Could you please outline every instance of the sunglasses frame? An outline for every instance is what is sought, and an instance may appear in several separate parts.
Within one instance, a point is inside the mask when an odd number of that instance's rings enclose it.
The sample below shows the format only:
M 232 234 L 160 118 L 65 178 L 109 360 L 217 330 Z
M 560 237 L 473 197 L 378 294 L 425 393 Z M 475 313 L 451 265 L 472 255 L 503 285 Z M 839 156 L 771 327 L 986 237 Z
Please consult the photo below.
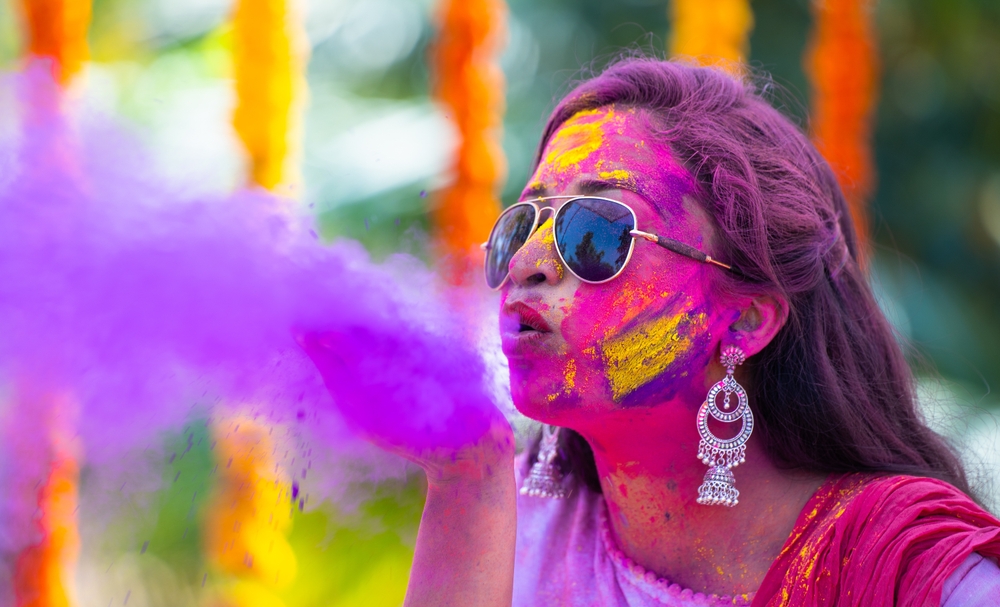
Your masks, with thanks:
M 598 281 L 587 280 L 577 274 L 566 262 L 558 244 L 553 225 L 553 242 L 561 264 L 581 281 L 590 284 L 604 284 L 618 277 L 628 265 L 635 248 L 635 239 L 640 238 L 656 244 L 674 252 L 700 262 L 716 266 L 734 273 L 738 273 L 732 266 L 718 261 L 698 249 L 677 240 L 638 230 L 638 220 L 634 210 L 627 204 L 621 201 L 599 196 L 583 195 L 561 195 L 541 197 L 518 202 L 503 210 L 492 227 L 487 241 L 480 246 L 488 253 L 493 235 L 502 218 L 509 212 L 521 206 L 530 206 L 535 210 L 533 222 L 528 234 L 528 240 L 540 226 L 541 218 L 544 210 L 549 210 L 554 224 L 557 215 L 570 203 L 582 199 L 594 199 L 610 202 L 624 207 L 632 215 L 634 228 L 629 232 L 632 238 L 627 256 L 621 267 L 609 278 Z M 554 210 L 551 206 L 541 206 L 536 203 L 549 200 L 565 200 L 564 204 Z M 495 291 L 500 290 L 510 277 L 509 268 L 504 277 L 496 287 L 488 287 Z M 484 260 L 484 275 L 487 270 L 488 260 Z M 525 245 L 526 241 L 517 250 Z

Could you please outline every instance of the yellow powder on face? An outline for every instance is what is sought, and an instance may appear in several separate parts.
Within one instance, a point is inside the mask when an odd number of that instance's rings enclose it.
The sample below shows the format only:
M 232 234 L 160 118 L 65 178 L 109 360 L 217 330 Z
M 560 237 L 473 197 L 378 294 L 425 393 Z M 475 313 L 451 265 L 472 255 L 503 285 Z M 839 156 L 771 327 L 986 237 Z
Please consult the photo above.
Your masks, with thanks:
M 691 333 L 705 326 L 706 314 L 691 315 L 683 313 L 655 319 L 605 341 L 602 345 L 602 353 L 606 375 L 609 381 L 615 402 L 656 378 L 674 362 L 677 356 L 687 351 L 692 345 Z
M 616 170 L 604 171 L 599 171 L 598 175 L 601 179 L 605 179 L 626 182 L 633 180 L 632 174 L 628 171 L 623 169 L 614 169 Z
M 647 311 L 649 307 L 657 298 L 657 285 L 649 281 L 635 283 L 629 282 L 622 285 L 611 306 L 615 310 L 624 310 L 623 316 L 619 322 L 619 326 L 628 324 L 640 314 Z M 611 336 L 611 331 L 607 331 L 603 337 L 607 338 Z
M 548 249 L 552 249 L 551 254 L 539 255 L 536 261 L 536 269 L 540 269 L 545 263 L 552 263 L 559 280 L 564 279 L 564 269 L 554 249 L 554 237 L 553 224 L 550 217 L 538 229 L 537 236 L 541 245 Z
M 549 188 L 553 184 L 548 184 L 540 180 L 536 179 L 528 184 L 527 189 L 533 191 Z
M 577 370 L 576 365 L 576 361 L 573 359 L 569 359 L 564 372 L 565 384 L 565 390 L 568 392 L 575 388 L 575 379 Z
M 541 243 L 547 246 L 554 246 L 554 237 L 553 222 L 550 216 L 538 229 L 538 235 L 541 240 Z
M 566 364 L 564 371 L 564 379 L 563 388 L 561 391 L 547 395 L 547 400 L 550 402 L 554 401 L 560 394 L 564 394 L 569 395 L 575 387 L 575 381 L 577 370 L 576 362 L 575 359 L 569 359 Z
M 603 144 L 604 135 L 603 126 L 616 117 L 614 110 L 610 109 L 600 108 L 577 113 L 558 130 L 549 143 L 548 152 L 545 158 L 545 163 L 550 166 L 559 174 L 571 169 L 578 169 L 579 163 L 585 160 Z M 581 119 L 597 116 L 594 120 L 581 123 Z

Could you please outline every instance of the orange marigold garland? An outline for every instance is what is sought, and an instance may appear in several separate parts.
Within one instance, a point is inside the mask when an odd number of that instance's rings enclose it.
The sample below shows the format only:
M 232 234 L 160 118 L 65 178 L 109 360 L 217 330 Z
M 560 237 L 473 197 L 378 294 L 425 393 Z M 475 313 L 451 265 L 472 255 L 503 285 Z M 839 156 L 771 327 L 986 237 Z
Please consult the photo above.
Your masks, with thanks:
M 32 432 L 6 437 L 5 444 L 22 471 L 14 489 L 19 499 L 33 500 L 35 507 L 23 514 L 30 515 L 30 527 L 19 531 L 27 534 L 31 539 L 20 551 L 15 561 L 12 584 L 16 607 L 69 607 L 75 604 L 71 584 L 80 549 L 77 513 L 79 482 L 79 443 L 74 437 L 74 403 L 64 394 L 28 387 L 17 394 L 16 415 L 22 419 L 11 427 L 30 428 Z
M 836 173 L 849 203 L 852 216 L 864 254 L 869 230 L 867 203 L 876 181 L 871 144 L 879 67 L 872 15 L 873 5 L 870 0 L 813 0 L 814 28 L 804 60 L 804 66 L 812 86 L 811 128 L 814 141 Z
M 38 515 L 35 521 L 39 535 L 39 541 L 21 551 L 15 564 L 15 598 L 17 607 L 67 607 L 73 604 L 71 593 L 67 587 L 77 560 L 80 542 L 76 515 L 78 495 L 79 469 L 75 455 L 54 443 L 54 451 L 48 474 L 37 493 Z
M 214 604 L 220 607 L 280 607 L 283 603 L 277 594 L 296 577 L 297 559 L 286 537 L 291 523 L 291 483 L 275 460 L 270 428 L 246 418 L 236 418 L 215 426 L 220 477 L 216 495 L 209 509 L 204 542 L 208 559 L 223 578 Z M 237 100 L 232 123 L 248 154 L 251 183 L 289 196 L 300 181 L 297 164 L 301 137 L 301 111 L 308 90 L 304 73 L 308 54 L 306 35 L 295 0 L 236 0 L 233 18 L 233 65 Z
M 447 115 L 457 128 L 459 141 L 454 161 L 454 180 L 437 198 L 438 205 L 432 216 L 443 253 L 451 258 L 453 268 L 460 277 L 479 257 L 478 245 L 485 241 L 500 209 L 497 188 L 505 175 L 506 164 L 499 140 L 504 106 L 504 78 L 497 61 L 504 35 L 507 10 L 503 0 L 442 0 L 439 9 L 439 33 L 431 51 L 435 95 L 445 106 Z
M 249 156 L 251 182 L 271 190 L 283 186 L 294 187 L 298 181 L 296 165 L 301 132 L 300 109 L 304 102 L 306 87 L 304 72 L 307 55 L 306 35 L 293 0 L 236 0 L 233 18 L 233 64 L 237 101 L 233 119 L 235 129 Z
M 73 403 L 67 396 L 45 391 L 43 386 L 28 384 L 20 397 L 19 407 L 25 407 L 37 415 L 42 411 L 47 412 L 38 419 L 38 433 L 31 437 L 32 446 L 23 453 L 25 458 L 44 458 L 44 462 L 31 462 L 42 467 L 33 491 L 36 507 L 32 515 L 33 541 L 18 553 L 13 572 L 13 593 L 17 607 L 68 607 L 74 603 L 70 586 L 79 552 L 79 537 L 77 512 L 80 450 L 73 437 Z M 52 76 L 63 86 L 68 85 L 89 57 L 87 34 L 91 13 L 91 0 L 22 0 L 21 5 L 27 30 L 25 51 L 29 58 L 44 58 L 51 62 Z M 34 121 L 51 119 L 50 113 L 58 111 L 61 90 L 42 87 L 28 90 L 31 101 L 27 106 L 24 120 L 30 126 Z M 52 162 L 71 164 L 73 160 L 67 146 L 67 132 L 60 130 L 56 134 L 48 133 Z M 31 468 L 31 464 L 22 461 L 22 467 Z
M 739 70 L 738 66 L 746 61 L 749 53 L 749 36 L 754 24 L 753 14 L 748 0 L 672 0 L 670 6 L 672 33 L 670 41 L 670 56 L 691 57 L 706 65 L 718 65 L 734 71 Z
M 89 56 L 87 35 L 91 14 L 91 0 L 20 0 L 27 28 L 27 52 L 30 56 L 51 58 L 54 75 L 62 84 L 67 84 L 80 69 Z
M 283 604 L 277 593 L 291 582 L 297 574 L 297 559 L 287 539 L 293 505 L 291 481 L 277 462 L 271 429 L 246 417 L 236 417 L 214 426 L 218 482 L 208 510 L 205 528 L 205 548 L 209 562 L 223 576 L 214 605 L 218 607 L 273 607 Z

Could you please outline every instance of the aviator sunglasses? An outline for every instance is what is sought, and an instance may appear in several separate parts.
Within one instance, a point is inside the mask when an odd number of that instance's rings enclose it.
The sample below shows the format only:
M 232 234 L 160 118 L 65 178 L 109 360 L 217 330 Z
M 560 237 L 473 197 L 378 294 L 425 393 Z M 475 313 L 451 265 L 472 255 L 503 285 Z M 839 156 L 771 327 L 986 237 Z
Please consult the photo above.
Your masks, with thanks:
M 540 225 L 543 212 L 552 212 L 554 244 L 563 266 L 583 282 L 597 284 L 610 281 L 621 273 L 631 258 L 636 238 L 642 238 L 681 255 L 731 271 L 736 272 L 731 266 L 720 262 L 694 247 L 673 239 L 638 230 L 635 211 L 623 202 L 595 196 L 550 196 L 517 203 L 502 212 L 492 229 L 488 241 L 481 246 L 485 251 L 485 273 L 487 285 L 494 290 L 500 289 L 509 277 L 509 262 Z M 549 206 L 540 207 L 537 203 L 555 199 L 567 201 L 555 211 Z

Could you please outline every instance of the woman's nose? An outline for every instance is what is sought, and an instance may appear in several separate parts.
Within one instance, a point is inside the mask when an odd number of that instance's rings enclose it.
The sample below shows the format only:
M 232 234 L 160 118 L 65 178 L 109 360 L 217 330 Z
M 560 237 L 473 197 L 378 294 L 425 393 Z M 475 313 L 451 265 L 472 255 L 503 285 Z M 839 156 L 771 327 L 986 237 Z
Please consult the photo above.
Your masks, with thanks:
M 551 217 L 545 221 L 519 250 L 513 256 L 509 264 L 509 273 L 511 281 L 519 286 L 531 286 L 544 283 L 555 284 L 562 280 L 565 272 L 557 253 L 554 240 L 553 223 Z

